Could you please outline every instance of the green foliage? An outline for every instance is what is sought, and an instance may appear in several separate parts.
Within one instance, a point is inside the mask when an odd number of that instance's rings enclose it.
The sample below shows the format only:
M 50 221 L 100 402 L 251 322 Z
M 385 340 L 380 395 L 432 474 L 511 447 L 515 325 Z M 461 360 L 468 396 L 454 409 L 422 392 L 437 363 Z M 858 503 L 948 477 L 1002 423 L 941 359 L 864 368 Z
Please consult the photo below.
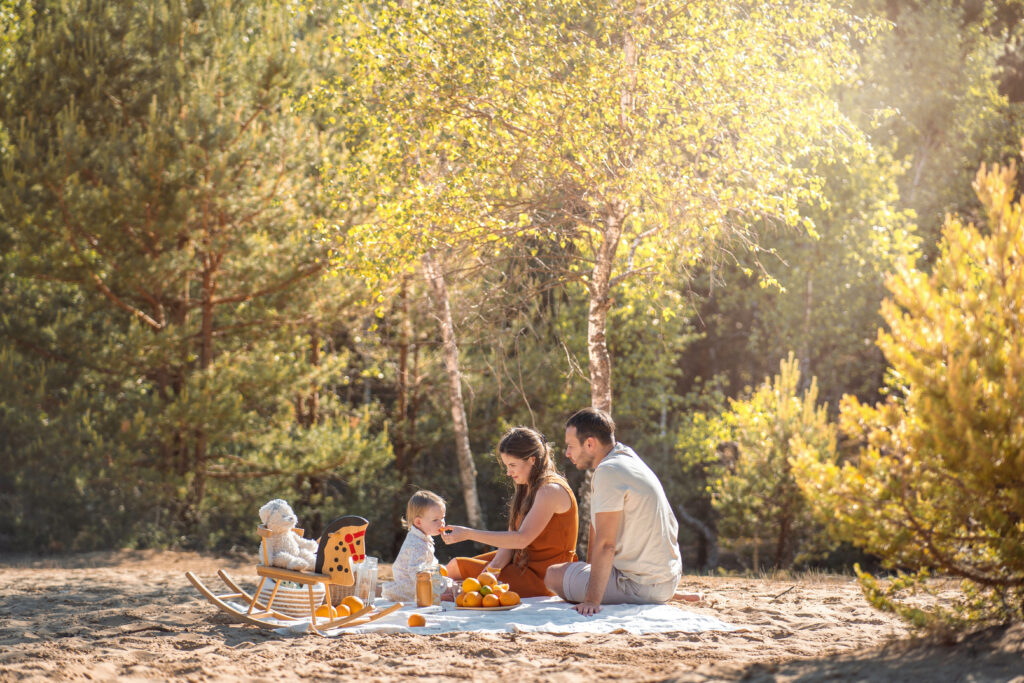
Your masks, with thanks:
M 827 206 L 811 205 L 804 210 L 817 226 L 816 239 L 784 231 L 765 235 L 757 254 L 740 257 L 736 263 L 704 274 L 712 283 L 698 309 L 707 331 L 704 339 L 688 350 L 684 362 L 707 379 L 719 373 L 728 378 L 730 394 L 773 371 L 771 349 L 794 349 L 806 385 L 812 375 L 817 379 L 823 401 L 835 408 L 844 393 L 868 397 L 876 395 L 884 369 L 883 359 L 872 341 L 882 321 L 877 309 L 885 293 L 884 279 L 899 260 L 915 253 L 918 244 L 908 211 L 900 211 L 897 183 L 902 170 L 884 150 L 846 149 L 844 162 L 824 168 Z
M 389 546 L 393 511 L 389 503 L 399 497 L 397 478 L 388 475 L 395 459 L 388 432 L 380 427 L 379 418 L 368 406 L 356 412 L 337 405 L 321 405 L 326 417 L 308 428 L 297 425 L 286 415 L 281 415 L 276 423 L 248 435 L 248 448 L 240 455 L 210 472 L 212 482 L 205 501 L 202 533 L 212 545 L 224 546 L 249 540 L 260 506 L 266 501 L 287 491 L 302 526 L 314 532 L 343 514 L 357 514 L 369 520 L 367 547 L 373 555 Z
M 367 97 L 348 113 L 353 149 L 344 166 L 333 166 L 347 200 L 353 186 L 363 187 L 362 205 L 372 208 L 357 225 L 345 227 L 344 264 L 352 263 L 372 282 L 415 265 L 421 254 L 444 245 L 495 254 L 506 240 L 546 239 L 581 256 L 565 274 L 588 282 L 608 214 L 625 216 L 624 232 L 610 244 L 619 275 L 647 274 L 654 290 L 675 267 L 702 262 L 718 242 L 755 243 L 751 218 L 798 226 L 809 225 L 799 213 L 801 201 L 820 198 L 821 182 L 813 161 L 831 159 L 835 138 L 855 140 L 860 136 L 837 110 L 829 90 L 854 60 L 849 41 L 874 30 L 824 2 L 801 3 L 798 7 L 714 2 L 657 5 L 642 11 L 638 5 L 567 0 L 542 6 L 391 4 L 371 8 L 355 2 L 341 17 L 347 33 L 336 45 L 353 66 L 353 86 Z M 330 105 L 341 86 L 322 90 L 320 100 Z M 352 20 L 361 24 L 356 36 L 347 35 Z
M 979 214 L 977 201 L 962 178 L 972 175 L 981 161 L 1010 159 L 1024 130 L 1023 102 L 1012 100 L 998 87 L 1007 74 L 1005 55 L 1019 51 L 1021 27 L 1018 2 L 963 3 L 957 0 L 926 2 L 895 0 L 863 0 L 853 4 L 856 12 L 883 19 L 886 27 L 857 48 L 859 63 L 834 90 L 841 109 L 871 139 L 871 147 L 836 145 L 837 162 L 821 169 L 827 205 L 808 204 L 802 209 L 815 223 L 818 241 L 783 232 L 761 235 L 760 251 L 702 270 L 693 287 L 706 298 L 699 310 L 707 335 L 683 358 L 688 374 L 706 378 L 725 373 L 731 394 L 773 370 L 771 364 L 783 349 L 794 349 L 805 377 L 816 376 L 823 399 L 836 409 L 843 394 L 851 393 L 866 401 L 876 399 L 886 364 L 873 342 L 882 321 L 877 309 L 885 295 L 884 278 L 898 260 L 918 249 L 929 260 L 935 257 L 943 216 L 950 211 L 972 218 Z
M 397 280 L 414 273 L 424 255 L 442 251 L 465 259 L 455 267 L 493 263 L 523 249 L 535 256 L 559 250 L 562 257 L 536 263 L 554 279 L 583 284 L 590 298 L 588 349 L 592 402 L 611 405 L 611 381 L 604 345 L 642 343 L 650 357 L 636 367 L 616 357 L 621 382 L 651 382 L 618 411 L 668 464 L 670 441 L 667 417 L 679 404 L 669 393 L 674 371 L 657 372 L 651 338 L 672 357 L 690 334 L 688 321 L 671 319 L 686 312 L 676 283 L 689 270 L 722 249 L 754 249 L 765 224 L 814 229 L 799 211 L 801 204 L 821 199 L 820 169 L 832 159 L 837 139 L 855 145 L 863 139 L 836 107 L 830 89 L 855 62 L 851 41 L 868 36 L 874 28 L 824 1 L 785 6 L 713 2 L 679 3 L 651 6 L 570 0 L 543 5 L 350 4 L 340 16 L 337 49 L 353 67 L 350 80 L 322 87 L 314 99 L 347 123 L 346 155 L 330 162 L 338 204 L 362 211 L 356 221 L 326 226 L 336 246 L 334 268 L 359 272 L 381 298 Z M 615 323 L 640 311 L 640 320 L 658 320 L 683 334 L 605 330 L 605 315 Z M 363 95 L 341 108 L 336 101 L 351 89 Z M 659 427 L 641 426 L 654 411 Z M 623 289 L 631 281 L 647 295 L 639 293 Z
M 23 438 L 0 445 L 5 470 L 16 473 L 4 500 L 20 513 L 6 535 L 24 544 L 81 547 L 122 543 L 196 543 L 249 537 L 254 513 L 274 483 L 275 495 L 323 501 L 305 488 L 321 488 L 338 473 L 361 473 L 349 483 L 356 492 L 392 454 L 382 424 L 331 400 L 329 391 L 348 371 L 349 354 L 329 352 L 332 337 L 346 335 L 356 294 L 344 279 L 321 280 L 327 250 L 316 239 L 315 222 L 332 213 L 323 201 L 316 167 L 333 132 L 324 123 L 295 111 L 292 93 L 332 74 L 337 65 L 317 47 L 326 31 L 323 18 L 271 0 L 236 7 L 157 1 L 37 3 L 37 13 L 4 59 L 5 77 L 0 85 L 0 125 L 11 134 L 1 162 L 0 224 L 11 249 L 5 250 L 0 294 L 2 373 L 13 381 L 32 377 L 31 390 L 5 398 L 3 419 Z M 211 528 L 209 519 L 226 520 L 236 513 L 247 525 Z M 237 501 L 231 513 L 218 504 L 221 500 Z M 293 500 L 301 517 L 311 512 Z
M 402 538 L 397 522 L 411 488 L 425 486 L 447 496 L 454 520 L 463 514 L 435 322 L 417 274 L 424 254 L 445 255 L 473 450 L 487 519 L 500 528 L 508 484 L 492 453 L 504 425 L 531 424 L 559 444 L 565 415 L 591 400 L 590 342 L 607 339 L 615 374 L 615 414 L 622 435 L 658 471 L 672 502 L 721 532 L 738 549 L 786 565 L 824 545 L 808 506 L 847 510 L 832 526 L 911 574 L 888 585 L 863 576 L 869 598 L 922 624 L 934 619 L 900 598 L 926 572 L 974 571 L 958 620 L 1019 615 L 1019 535 L 1018 481 L 1004 471 L 1020 450 L 1012 406 L 1019 303 L 986 278 L 989 256 L 974 258 L 969 276 L 935 271 L 950 294 L 915 300 L 905 283 L 885 315 L 909 331 L 911 314 L 945 316 L 943 326 L 890 335 L 891 402 L 875 408 L 845 402 L 845 431 L 867 438 L 865 453 L 841 469 L 817 393 L 830 406 L 848 391 L 867 401 L 881 384 L 883 357 L 873 344 L 885 274 L 920 253 L 962 260 L 967 247 L 936 247 L 936 227 L 950 208 L 972 219 L 979 207 L 959 178 L 983 158 L 1005 159 L 1022 131 L 1021 107 L 998 90 L 1007 54 L 1020 52 L 1019 4 L 891 1 L 763 3 L 701 1 L 652 5 L 565 0 L 542 5 L 258 2 L 239 4 L 0 0 L 0 385 L 0 546 L 30 548 L 248 544 L 256 508 L 269 496 L 289 497 L 308 529 L 349 511 L 371 517 L 370 549 L 390 557 Z M 796 353 L 775 379 L 722 410 L 725 398 L 768 373 L 789 348 Z M 609 323 L 589 340 L 588 306 L 597 303 Z M 738 441 L 742 457 L 731 471 L 715 447 Z M 951 362 L 935 341 L 971 360 Z M 965 499 L 981 509 L 964 519 Z
M 1021 333 L 1021 312 L 1024 308 L 1024 226 L 1021 203 L 1014 201 L 1016 168 L 1011 166 L 982 167 L 973 186 L 987 216 L 985 231 L 956 217 L 947 218 L 937 260 L 930 276 L 906 262 L 888 282 L 892 297 L 882 307 L 890 331 L 879 334 L 879 344 L 891 366 L 889 399 L 873 407 L 847 397 L 841 408 L 841 430 L 864 444 L 856 460 L 839 466 L 800 460 L 800 473 L 834 533 L 883 558 L 889 566 L 905 568 L 921 578 L 923 570 L 963 578 L 967 596 L 949 609 L 928 613 L 927 624 L 1021 620 L 1024 616 L 1024 420 L 1024 337 Z M 879 593 L 874 582 L 864 578 L 865 591 L 891 609 L 902 610 L 900 599 L 889 593 Z
M 826 407 L 817 403 L 817 386 L 813 378 L 808 389 L 800 391 L 800 372 L 795 358 L 791 355 L 780 363 L 779 374 L 757 387 L 749 398 L 729 401 L 729 409 L 721 416 L 722 428 L 738 446 L 739 455 L 733 467 L 726 468 L 712 485 L 715 507 L 720 516 L 719 527 L 725 545 L 753 554 L 752 563 L 756 571 L 761 561 L 762 544 L 766 544 L 770 554 L 767 561 L 777 567 L 789 567 L 829 548 L 829 542 L 813 518 L 812 507 L 798 485 L 791 463 L 794 457 L 820 463 L 834 463 L 836 459 L 836 427 L 828 420 Z
M 856 85 L 842 93 L 843 106 L 878 146 L 892 149 L 895 160 L 908 167 L 900 181 L 900 206 L 913 210 L 917 217 L 930 259 L 934 257 L 945 215 L 952 212 L 971 217 L 977 209 L 975 198 L 961 178 L 970 177 L 983 160 L 1008 160 L 1016 153 L 1019 139 L 1024 133 L 1024 102 L 1011 102 L 998 88 L 1005 71 L 1000 58 L 1020 44 L 1021 23 L 1011 20 L 1006 27 L 1000 8 L 1016 13 L 1015 2 L 964 3 L 959 0 L 935 0 L 928 2 L 865 0 L 865 10 L 889 16 L 894 26 L 865 49 Z

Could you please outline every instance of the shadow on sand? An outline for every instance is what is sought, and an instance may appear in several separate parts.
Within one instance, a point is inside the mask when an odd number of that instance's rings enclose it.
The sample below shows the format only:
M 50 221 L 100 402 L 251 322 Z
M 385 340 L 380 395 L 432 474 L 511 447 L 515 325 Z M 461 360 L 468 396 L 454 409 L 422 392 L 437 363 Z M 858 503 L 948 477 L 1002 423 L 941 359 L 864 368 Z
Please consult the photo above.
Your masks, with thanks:
M 954 641 L 931 637 L 899 641 L 871 651 L 817 658 L 792 660 L 775 664 L 758 663 L 741 666 L 719 664 L 700 667 L 686 675 L 666 679 L 675 683 L 704 683 L 712 681 L 739 680 L 749 683 L 808 683 L 821 681 L 906 683 L 917 682 L 1024 683 L 1024 623 L 984 629 L 965 635 Z

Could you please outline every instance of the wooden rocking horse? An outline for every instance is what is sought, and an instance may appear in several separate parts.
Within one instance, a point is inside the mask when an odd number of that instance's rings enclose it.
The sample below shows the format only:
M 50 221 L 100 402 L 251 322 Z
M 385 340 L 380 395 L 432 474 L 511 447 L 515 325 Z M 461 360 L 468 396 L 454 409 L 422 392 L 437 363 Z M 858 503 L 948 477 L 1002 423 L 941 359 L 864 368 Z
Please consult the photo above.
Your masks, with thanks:
M 353 562 L 365 560 L 364 539 L 368 521 L 361 517 L 350 515 L 332 521 L 320 537 L 315 568 L 313 572 L 296 571 L 270 566 L 266 548 L 267 544 L 263 543 L 263 564 L 256 565 L 256 572 L 260 579 L 258 587 L 252 595 L 240 588 L 226 572 L 218 569 L 218 575 L 232 592 L 223 594 L 214 594 L 191 572 L 186 572 L 186 576 L 196 589 L 213 604 L 243 622 L 269 629 L 276 629 L 299 623 L 302 619 L 273 609 L 273 603 L 283 582 L 293 582 L 307 587 L 310 619 L 309 630 L 319 635 L 325 635 L 323 631 L 336 628 L 359 626 L 376 620 L 401 608 L 401 602 L 382 610 L 375 610 L 369 605 L 348 616 L 319 623 L 316 611 L 319 606 L 330 602 L 329 585 L 349 587 L 355 584 Z M 268 579 L 274 582 L 273 589 L 265 602 L 260 601 L 262 589 Z M 319 584 L 324 585 L 324 596 L 318 600 L 313 588 Z M 257 530 L 261 538 L 266 538 L 271 532 L 261 525 Z M 242 610 L 230 601 L 240 601 L 248 607 Z M 304 530 L 296 528 L 294 532 L 301 535 Z

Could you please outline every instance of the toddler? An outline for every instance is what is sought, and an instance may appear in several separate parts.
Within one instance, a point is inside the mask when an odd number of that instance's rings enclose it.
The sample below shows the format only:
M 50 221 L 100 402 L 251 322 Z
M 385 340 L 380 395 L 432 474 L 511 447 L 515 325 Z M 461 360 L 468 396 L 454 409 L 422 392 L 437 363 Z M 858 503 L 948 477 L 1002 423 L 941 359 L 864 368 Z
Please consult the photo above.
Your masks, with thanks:
M 402 521 L 403 527 L 408 528 L 408 533 L 392 566 L 393 580 L 382 585 L 382 597 L 387 600 L 409 603 L 416 600 L 416 571 L 438 567 L 438 562 L 434 555 L 434 536 L 440 534 L 445 524 L 446 505 L 443 499 L 433 492 L 420 490 L 408 500 L 406 515 Z M 442 592 L 451 588 L 452 581 L 442 575 Z

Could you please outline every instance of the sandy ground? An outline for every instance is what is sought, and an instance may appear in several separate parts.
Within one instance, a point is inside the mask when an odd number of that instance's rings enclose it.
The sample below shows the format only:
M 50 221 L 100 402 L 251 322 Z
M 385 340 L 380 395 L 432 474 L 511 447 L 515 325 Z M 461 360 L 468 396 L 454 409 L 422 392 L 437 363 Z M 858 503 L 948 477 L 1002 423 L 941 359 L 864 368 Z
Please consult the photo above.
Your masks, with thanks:
M 866 605 L 856 583 L 848 577 L 811 576 L 763 578 L 684 577 L 680 587 L 705 593 L 701 603 L 678 603 L 684 609 L 710 614 L 748 629 L 738 633 L 631 635 L 484 635 L 468 633 L 433 635 L 350 635 L 326 640 L 315 636 L 285 636 L 235 623 L 199 596 L 183 575 L 189 569 L 220 591 L 216 570 L 223 567 L 250 589 L 255 583 L 250 559 L 213 557 L 177 552 L 127 552 L 79 555 L 52 560 L 22 557 L 0 558 L 0 680 L 282 680 L 311 679 L 378 681 L 400 680 L 603 681 L 607 680 L 700 682 L 726 680 L 765 681 L 1024 681 L 1024 626 L 987 630 L 949 644 L 911 638 L 901 622 Z

